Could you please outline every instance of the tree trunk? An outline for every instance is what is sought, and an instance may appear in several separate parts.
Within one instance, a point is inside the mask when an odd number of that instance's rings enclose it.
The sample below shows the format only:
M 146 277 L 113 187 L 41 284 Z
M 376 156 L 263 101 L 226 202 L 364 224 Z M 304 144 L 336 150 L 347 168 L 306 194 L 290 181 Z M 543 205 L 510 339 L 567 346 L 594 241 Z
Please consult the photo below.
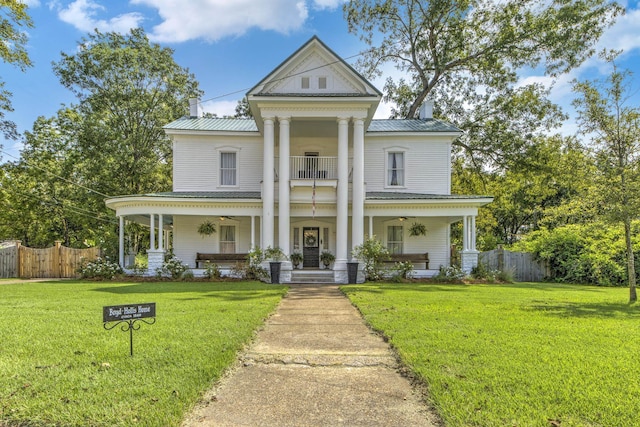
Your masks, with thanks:
M 630 296 L 629 302 L 632 303 L 637 302 L 635 268 L 633 250 L 631 239 L 631 222 L 629 218 L 625 218 L 624 222 L 625 230 L 625 238 L 627 253 L 628 275 L 629 282 Z

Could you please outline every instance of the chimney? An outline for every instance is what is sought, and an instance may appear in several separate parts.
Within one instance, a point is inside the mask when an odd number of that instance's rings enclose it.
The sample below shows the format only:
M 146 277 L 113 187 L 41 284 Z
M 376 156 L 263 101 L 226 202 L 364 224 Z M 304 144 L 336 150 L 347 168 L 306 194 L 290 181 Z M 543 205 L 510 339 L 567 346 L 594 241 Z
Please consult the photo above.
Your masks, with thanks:
M 419 110 L 419 119 L 421 120 L 432 119 L 433 117 L 433 105 L 434 105 L 432 100 L 425 100 L 423 104 L 421 106 Z
M 195 118 L 199 117 L 199 99 L 197 98 L 190 98 L 189 101 L 190 116 L 191 118 Z

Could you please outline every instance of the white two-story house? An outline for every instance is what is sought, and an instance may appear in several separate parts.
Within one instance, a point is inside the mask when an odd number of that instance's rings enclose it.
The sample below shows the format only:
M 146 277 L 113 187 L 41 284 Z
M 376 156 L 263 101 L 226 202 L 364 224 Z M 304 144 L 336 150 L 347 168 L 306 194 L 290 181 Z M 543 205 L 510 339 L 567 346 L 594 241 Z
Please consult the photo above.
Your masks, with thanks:
M 171 241 L 174 255 L 196 269 L 198 254 L 245 254 L 255 247 L 280 247 L 286 255 L 299 251 L 304 257 L 301 269 L 318 269 L 320 252 L 328 251 L 335 255 L 332 272 L 335 283 L 347 282 L 347 262 L 352 260 L 352 248 L 363 243 L 366 236 L 376 236 L 393 254 L 428 254 L 428 261 L 414 264 L 419 276 L 429 276 L 450 263 L 450 225 L 462 220 L 464 233 L 461 255 L 463 269 L 468 271 L 477 264 L 478 254 L 475 248 L 475 220 L 478 208 L 492 201 L 492 197 L 451 195 L 451 143 L 461 132 L 456 127 L 433 118 L 428 103 L 423 107 L 420 119 L 396 120 L 373 120 L 374 114 L 383 94 L 314 36 L 246 94 L 254 119 L 203 118 L 199 113 L 197 101 L 192 103 L 191 114 L 165 126 L 165 130 L 173 139 L 173 192 L 115 197 L 105 201 L 120 219 L 120 264 L 125 265 L 124 221 L 144 223 L 150 227 L 149 269 L 152 273 L 161 263 Z M 216 224 L 216 232 L 207 237 L 198 233 L 198 228 L 205 220 Z M 281 282 L 288 282 L 296 273 L 289 261 L 282 264 Z M 424 226 L 426 233 L 415 236 L 410 231 L 413 225 Z

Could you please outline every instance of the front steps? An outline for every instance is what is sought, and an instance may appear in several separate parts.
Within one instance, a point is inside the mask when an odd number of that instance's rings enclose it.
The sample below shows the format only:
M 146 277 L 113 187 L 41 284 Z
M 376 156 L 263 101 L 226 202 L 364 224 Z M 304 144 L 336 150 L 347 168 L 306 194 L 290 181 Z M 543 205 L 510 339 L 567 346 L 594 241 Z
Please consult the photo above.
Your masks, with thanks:
M 333 270 L 324 269 L 326 270 L 312 269 L 297 270 L 293 269 L 291 277 L 291 284 L 335 284 L 334 275 Z

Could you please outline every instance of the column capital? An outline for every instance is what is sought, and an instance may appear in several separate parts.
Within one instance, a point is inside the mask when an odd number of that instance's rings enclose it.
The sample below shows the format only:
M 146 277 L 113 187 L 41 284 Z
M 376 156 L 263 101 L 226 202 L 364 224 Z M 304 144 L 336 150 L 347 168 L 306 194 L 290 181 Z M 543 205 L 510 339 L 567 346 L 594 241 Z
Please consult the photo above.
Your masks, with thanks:
M 275 117 L 273 116 L 269 116 L 267 117 L 263 117 L 263 122 L 269 122 L 273 123 L 275 121 Z
M 353 116 L 352 121 L 355 125 L 364 125 L 364 119 L 359 117 L 354 117 Z
M 337 122 L 341 124 L 344 124 L 345 121 L 347 125 L 351 118 L 352 117 L 337 117 Z
M 278 116 L 277 118 L 280 123 L 286 122 L 290 122 L 291 120 L 291 116 Z

